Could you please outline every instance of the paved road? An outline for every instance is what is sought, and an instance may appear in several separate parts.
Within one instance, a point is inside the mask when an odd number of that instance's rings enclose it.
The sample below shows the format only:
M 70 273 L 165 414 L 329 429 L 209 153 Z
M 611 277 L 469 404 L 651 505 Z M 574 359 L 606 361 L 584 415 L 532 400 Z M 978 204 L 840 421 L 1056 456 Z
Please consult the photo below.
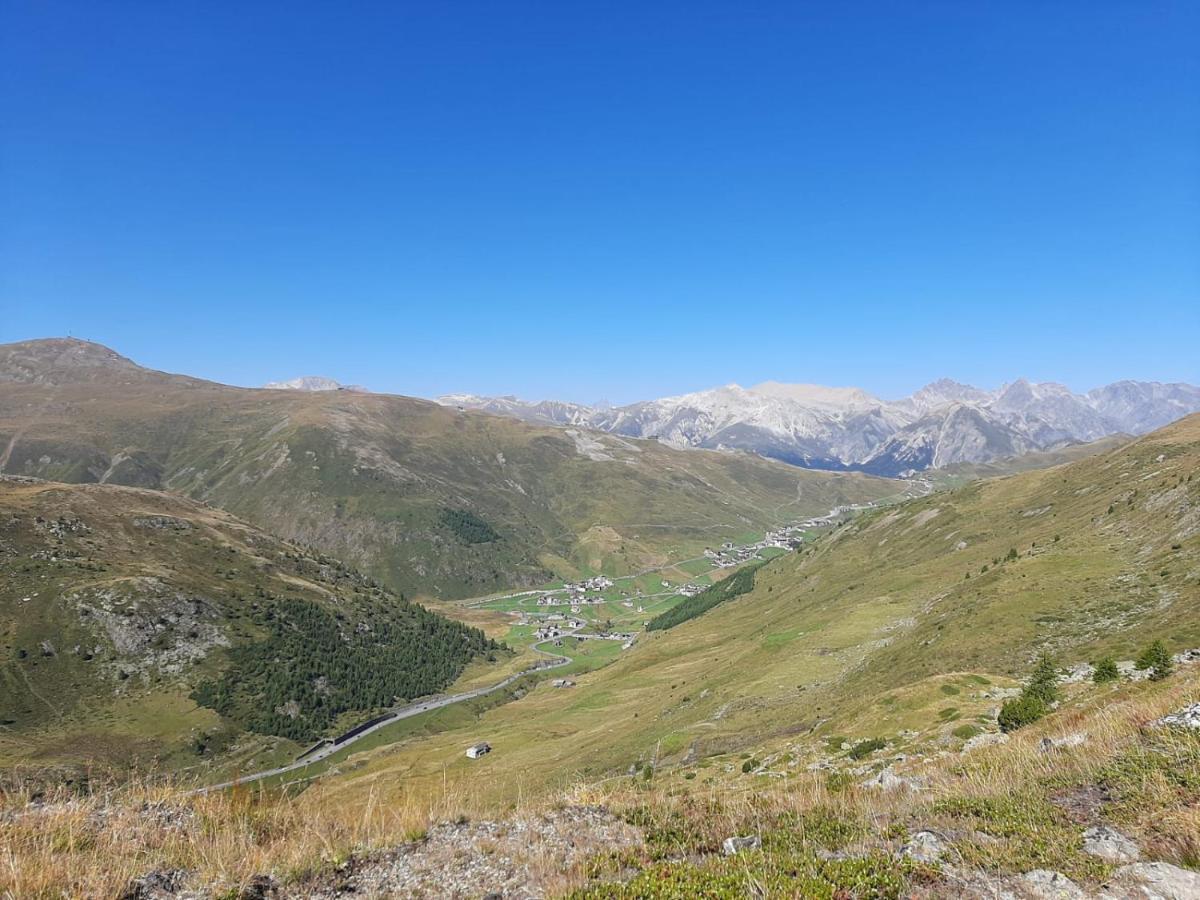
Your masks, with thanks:
M 542 645 L 566 636 L 575 636 L 579 629 L 564 631 L 561 636 L 531 645 L 534 651 L 548 657 L 547 660 L 506 678 L 493 685 L 458 694 L 428 698 L 395 710 L 384 719 L 339 743 L 326 745 L 303 756 L 287 765 L 242 776 L 236 779 L 198 789 L 192 793 L 201 793 L 223 789 L 302 769 L 350 746 L 368 735 L 397 721 L 429 711 L 490 694 L 506 687 L 525 675 L 570 663 L 571 659 L 542 649 Z M 473 607 L 503 599 L 518 597 L 535 597 L 556 591 L 530 590 L 500 597 L 483 598 L 464 604 Z M 831 521 L 843 512 L 874 507 L 874 503 L 853 505 L 833 510 L 824 516 L 812 517 L 809 521 Z M 630 577 L 638 577 L 693 561 L 686 560 L 662 567 L 649 569 Z M 576 635 L 584 639 L 596 637 L 591 635 Z
M 302 769 L 350 746 L 365 737 L 400 720 L 499 691 L 526 675 L 566 665 L 572 659 L 542 649 L 542 645 L 561 638 L 575 635 L 576 630 L 566 631 L 558 638 L 554 638 L 532 645 L 532 649 L 548 658 L 489 686 L 457 694 L 427 698 L 396 709 L 384 719 L 339 743 L 329 744 L 303 756 L 287 765 L 242 776 L 232 780 L 197 789 L 191 793 L 205 793 L 248 783 Z

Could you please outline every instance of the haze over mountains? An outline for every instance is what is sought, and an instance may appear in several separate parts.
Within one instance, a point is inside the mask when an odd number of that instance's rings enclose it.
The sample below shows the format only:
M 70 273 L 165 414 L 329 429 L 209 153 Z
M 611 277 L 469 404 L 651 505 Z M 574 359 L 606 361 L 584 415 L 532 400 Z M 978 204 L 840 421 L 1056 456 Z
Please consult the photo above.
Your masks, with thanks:
M 438 398 L 445 405 L 481 410 L 543 424 L 580 426 L 632 437 L 655 438 L 674 447 L 745 450 L 807 468 L 859 470 L 892 477 L 958 463 L 977 463 L 1093 440 L 1116 434 L 1144 434 L 1200 409 L 1200 389 L 1190 384 L 1120 381 L 1078 395 L 1059 383 L 1031 383 L 1023 378 L 990 391 L 943 378 L 898 401 L 886 401 L 859 389 L 768 382 L 749 388 L 733 385 L 607 409 L 557 401 L 525 402 L 512 397 L 482 397 L 459 393 Z

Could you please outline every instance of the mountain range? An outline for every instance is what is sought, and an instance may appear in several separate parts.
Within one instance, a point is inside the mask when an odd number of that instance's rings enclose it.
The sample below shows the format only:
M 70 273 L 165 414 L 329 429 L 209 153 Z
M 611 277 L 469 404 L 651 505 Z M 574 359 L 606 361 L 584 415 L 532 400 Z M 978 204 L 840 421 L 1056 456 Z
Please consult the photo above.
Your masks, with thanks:
M 220 507 L 287 541 L 318 549 L 411 596 L 453 598 L 600 572 L 613 576 L 662 564 L 670 554 L 698 555 L 708 544 L 898 492 L 895 483 L 858 474 L 805 471 L 746 454 L 683 452 L 657 442 L 526 423 L 401 396 L 345 390 L 270 390 L 241 388 L 148 369 L 101 345 L 77 340 L 47 339 L 0 345 L 0 473 L 65 482 L 113 484 L 170 491 Z
M 1142 435 L 1200 409 L 1200 388 L 1189 384 L 1121 381 L 1079 394 L 1056 382 L 1032 383 L 1022 378 L 991 391 L 942 378 L 899 400 L 886 401 L 857 388 L 767 382 L 747 389 L 735 384 L 708 390 L 617 407 L 602 408 L 557 401 L 526 402 L 515 398 L 452 394 L 437 398 L 442 404 L 515 417 L 532 423 L 589 428 L 629 437 L 654 438 L 673 447 L 744 450 L 807 468 L 860 471 L 893 477 L 960 463 L 979 463 L 1090 441 L 1117 434 Z

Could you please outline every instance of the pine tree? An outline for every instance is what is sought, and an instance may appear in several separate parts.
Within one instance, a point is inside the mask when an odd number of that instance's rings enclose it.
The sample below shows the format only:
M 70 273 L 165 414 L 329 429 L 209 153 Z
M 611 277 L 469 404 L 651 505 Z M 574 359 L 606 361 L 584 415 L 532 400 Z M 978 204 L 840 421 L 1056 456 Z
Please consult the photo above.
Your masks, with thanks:
M 1173 669 L 1173 661 L 1162 640 L 1156 640 L 1148 645 L 1139 657 L 1136 664 L 1139 670 L 1151 670 L 1150 679 L 1155 680 L 1162 680 L 1169 676 Z
M 1051 657 L 1047 654 L 1042 654 L 1024 690 L 1025 695 L 1037 697 L 1047 708 L 1058 700 L 1058 672 Z
M 1106 683 L 1118 680 L 1120 676 L 1115 660 L 1110 656 L 1106 656 L 1095 663 L 1093 674 L 1093 681 L 1097 684 Z

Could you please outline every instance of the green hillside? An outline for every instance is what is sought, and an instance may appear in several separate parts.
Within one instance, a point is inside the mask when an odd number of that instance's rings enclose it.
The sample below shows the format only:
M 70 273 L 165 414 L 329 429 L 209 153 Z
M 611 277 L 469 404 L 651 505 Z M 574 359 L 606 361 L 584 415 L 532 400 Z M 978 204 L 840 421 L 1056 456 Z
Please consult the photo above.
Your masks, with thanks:
M 1147 641 L 1162 638 L 1173 652 L 1200 644 L 1200 417 L 1193 417 L 1111 451 L 1054 468 L 980 482 L 862 515 L 798 554 L 789 554 L 756 569 L 753 589 L 667 630 L 649 632 L 607 668 L 582 676 L 570 693 L 542 687 L 520 702 L 492 710 L 466 730 L 453 730 L 358 758 L 354 774 L 329 781 L 324 790 L 339 804 L 369 785 L 411 789 L 442 777 L 443 766 L 467 772 L 458 748 L 476 736 L 486 736 L 497 752 L 473 767 L 479 790 L 505 802 L 521 791 L 626 772 L 630 766 L 702 765 L 710 758 L 737 769 L 742 761 L 725 755 L 769 746 L 821 758 L 827 743 L 881 738 L 896 753 L 961 741 L 980 728 L 995 728 L 996 693 L 1024 677 L 1039 653 L 1049 652 L 1065 667 L 1109 653 L 1130 660 Z
M 175 767 L 199 765 L 230 753 L 287 753 L 345 720 L 354 721 L 397 700 L 437 692 L 457 678 L 472 660 L 496 654 L 497 646 L 478 631 L 409 603 L 331 558 L 312 555 L 202 504 L 157 492 L 112 486 L 77 486 L 0 477 L 0 761 L 30 763 L 91 760 L 121 765 L 158 760 Z
M 511 419 L 460 411 L 412 398 L 342 391 L 315 393 L 240 389 L 144 369 L 98 345 L 72 340 L 46 340 L 0 346 L 0 472 L 70 482 L 113 483 L 176 491 L 223 508 L 285 539 L 317 548 L 413 596 L 465 597 L 582 574 L 635 572 L 697 555 L 703 547 L 825 511 L 836 505 L 873 500 L 899 492 L 896 482 L 853 474 L 807 471 L 743 454 L 676 451 L 651 441 L 531 426 Z

